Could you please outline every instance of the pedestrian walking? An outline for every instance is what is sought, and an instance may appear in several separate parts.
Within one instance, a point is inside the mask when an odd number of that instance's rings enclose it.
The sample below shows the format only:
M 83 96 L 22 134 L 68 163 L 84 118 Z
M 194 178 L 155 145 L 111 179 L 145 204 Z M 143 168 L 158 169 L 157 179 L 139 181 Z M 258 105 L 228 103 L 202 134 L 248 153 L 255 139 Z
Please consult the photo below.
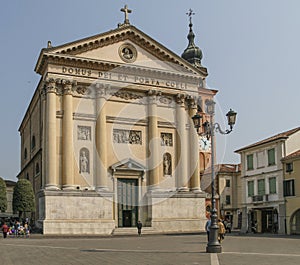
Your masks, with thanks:
M 138 235 L 141 236 L 142 224 L 142 222 L 140 221 L 138 221 L 137 226 L 138 231 Z
M 225 237 L 225 227 L 222 221 L 220 220 L 222 219 L 218 219 L 218 240 L 220 244 Z
M 6 238 L 7 237 L 7 233 L 9 229 L 9 228 L 6 224 L 5 222 L 2 226 L 3 237 Z
M 255 221 L 252 223 L 251 230 L 253 233 L 257 233 L 257 221 Z
M 210 231 L 211 221 L 210 216 L 205 225 L 205 230 L 207 234 L 207 239 L 209 242 L 209 237 Z

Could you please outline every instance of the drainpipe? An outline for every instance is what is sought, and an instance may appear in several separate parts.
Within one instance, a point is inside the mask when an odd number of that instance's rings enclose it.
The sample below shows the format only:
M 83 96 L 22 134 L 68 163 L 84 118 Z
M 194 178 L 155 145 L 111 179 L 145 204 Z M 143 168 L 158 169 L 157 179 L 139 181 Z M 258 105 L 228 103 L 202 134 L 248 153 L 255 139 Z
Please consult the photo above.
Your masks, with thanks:
M 284 195 L 284 191 L 283 191 L 284 207 L 284 233 L 287 234 L 287 229 L 286 214 L 286 200 Z M 283 141 L 283 157 L 286 157 L 286 143 L 287 142 Z M 284 183 L 285 178 L 284 163 L 282 163 L 283 177 L 283 181 Z M 281 184 L 283 185 L 283 183 Z

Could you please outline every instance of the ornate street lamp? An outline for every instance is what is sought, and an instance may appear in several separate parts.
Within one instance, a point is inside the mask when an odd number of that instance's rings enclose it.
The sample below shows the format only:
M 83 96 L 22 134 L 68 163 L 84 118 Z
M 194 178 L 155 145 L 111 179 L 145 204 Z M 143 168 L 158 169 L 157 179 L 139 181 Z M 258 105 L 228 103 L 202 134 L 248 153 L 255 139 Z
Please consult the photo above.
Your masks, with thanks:
M 215 183 L 214 178 L 215 180 L 214 161 L 214 132 L 217 131 L 223 134 L 229 134 L 232 130 L 236 120 L 237 113 L 230 109 L 230 111 L 226 114 L 230 128 L 223 131 L 218 123 L 213 123 L 213 117 L 215 113 L 215 102 L 212 100 L 206 100 L 205 102 L 207 109 L 206 108 L 207 113 L 210 117 L 210 121 L 206 121 L 202 124 L 203 128 L 203 133 L 199 133 L 198 129 L 200 128 L 201 124 L 201 116 L 197 114 L 192 117 L 195 127 L 197 130 L 198 134 L 205 135 L 207 139 L 211 138 L 211 190 L 212 194 L 211 197 L 212 201 L 211 216 L 211 224 L 210 228 L 209 241 L 206 248 L 206 253 L 221 253 L 222 249 L 221 245 L 218 241 L 218 229 L 217 218 L 218 218 L 217 214 L 215 196 Z

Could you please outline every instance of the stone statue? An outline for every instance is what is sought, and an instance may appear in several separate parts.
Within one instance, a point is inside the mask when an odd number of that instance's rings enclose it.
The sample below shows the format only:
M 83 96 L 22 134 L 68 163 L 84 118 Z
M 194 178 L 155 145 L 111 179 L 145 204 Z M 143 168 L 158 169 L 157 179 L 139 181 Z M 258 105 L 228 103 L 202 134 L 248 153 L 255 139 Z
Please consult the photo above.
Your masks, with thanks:
M 83 173 L 89 173 L 89 169 L 88 164 L 89 162 L 85 151 L 82 151 L 80 157 L 80 172 Z
M 163 169 L 164 175 L 171 175 L 171 155 L 169 153 L 165 153 L 163 157 Z

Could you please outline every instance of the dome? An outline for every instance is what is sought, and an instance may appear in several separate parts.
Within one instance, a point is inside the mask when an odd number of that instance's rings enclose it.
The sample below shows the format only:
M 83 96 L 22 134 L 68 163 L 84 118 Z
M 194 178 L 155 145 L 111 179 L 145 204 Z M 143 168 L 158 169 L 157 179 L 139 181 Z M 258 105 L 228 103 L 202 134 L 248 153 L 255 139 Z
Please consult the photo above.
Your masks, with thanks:
M 193 24 L 192 25 L 191 21 L 189 25 L 190 29 L 189 33 L 187 37 L 189 41 L 188 47 L 186 48 L 181 56 L 184 59 L 190 63 L 197 67 L 201 67 L 201 61 L 203 56 L 202 53 L 201 49 L 195 45 L 194 41 L 195 35 L 193 32 L 192 28 Z

